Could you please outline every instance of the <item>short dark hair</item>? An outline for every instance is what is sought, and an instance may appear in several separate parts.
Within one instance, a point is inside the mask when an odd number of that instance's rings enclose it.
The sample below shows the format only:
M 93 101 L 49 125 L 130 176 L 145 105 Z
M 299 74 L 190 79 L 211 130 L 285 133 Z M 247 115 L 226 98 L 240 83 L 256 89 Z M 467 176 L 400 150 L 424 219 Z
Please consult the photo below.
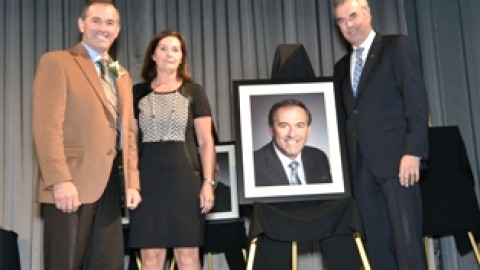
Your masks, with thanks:
M 116 6 L 111 0 L 92 0 L 88 2 L 87 2 L 84 7 L 81 13 L 80 18 L 84 21 L 87 17 L 88 10 L 92 5 L 97 4 L 112 5 L 110 6 L 114 7 L 118 14 L 120 15 L 118 8 Z M 120 24 L 120 17 L 119 15 L 119 19 L 118 23 Z
M 156 78 L 157 74 L 156 64 L 152 57 L 158 45 L 161 40 L 167 37 L 173 37 L 177 38 L 180 42 L 182 54 L 181 62 L 177 70 L 177 76 L 183 80 L 187 82 L 192 82 L 192 79 L 188 64 L 187 65 L 186 58 L 187 53 L 186 48 L 186 43 L 185 39 L 183 35 L 175 31 L 171 30 L 166 30 L 155 35 L 151 40 L 148 45 L 145 53 L 144 60 L 141 73 L 142 78 L 147 82 L 152 82 Z
M 271 108 L 269 112 L 268 119 L 268 123 L 270 127 L 274 126 L 276 112 L 281 108 L 290 107 L 299 107 L 303 109 L 306 112 L 307 116 L 307 124 L 310 125 L 312 120 L 311 112 L 310 111 L 306 106 L 305 104 L 300 101 L 296 99 L 285 99 L 274 104 Z

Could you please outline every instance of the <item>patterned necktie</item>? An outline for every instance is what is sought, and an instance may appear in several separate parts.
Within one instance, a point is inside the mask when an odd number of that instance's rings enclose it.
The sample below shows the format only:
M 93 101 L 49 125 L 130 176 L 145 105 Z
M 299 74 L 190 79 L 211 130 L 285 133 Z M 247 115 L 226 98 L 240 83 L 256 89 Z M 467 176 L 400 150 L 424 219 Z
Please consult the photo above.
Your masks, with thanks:
M 298 171 L 297 169 L 299 165 L 300 164 L 296 161 L 293 161 L 288 165 L 291 170 L 290 177 L 290 184 L 293 185 L 300 185 L 301 183 L 298 175 Z
M 119 117 L 118 116 L 117 101 L 117 97 L 110 78 L 109 73 L 108 67 L 108 63 L 107 59 L 103 58 L 102 58 L 97 62 L 99 63 L 101 68 L 100 69 L 101 73 L 102 83 L 106 96 L 115 113 L 115 118 Z
M 114 113 L 113 116 L 114 116 L 115 124 L 117 132 L 117 137 L 116 141 L 117 149 L 121 149 L 121 122 L 119 117 L 118 106 L 118 101 L 117 96 L 110 77 L 108 67 L 108 60 L 102 57 L 98 62 L 100 66 L 101 79 L 104 91 Z
M 353 93 L 356 98 L 357 94 L 357 90 L 358 84 L 359 83 L 363 67 L 363 63 L 362 54 L 364 50 L 364 48 L 360 47 L 355 50 L 355 64 L 353 74 L 352 83 L 352 87 Z

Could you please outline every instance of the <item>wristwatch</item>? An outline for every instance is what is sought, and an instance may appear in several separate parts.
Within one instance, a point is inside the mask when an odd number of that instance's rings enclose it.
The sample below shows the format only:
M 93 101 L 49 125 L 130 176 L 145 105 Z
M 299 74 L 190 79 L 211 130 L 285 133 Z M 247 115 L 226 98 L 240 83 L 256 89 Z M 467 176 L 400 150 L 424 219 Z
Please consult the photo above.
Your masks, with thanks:
M 204 182 L 210 185 L 214 188 L 217 186 L 217 181 L 210 179 L 205 179 Z

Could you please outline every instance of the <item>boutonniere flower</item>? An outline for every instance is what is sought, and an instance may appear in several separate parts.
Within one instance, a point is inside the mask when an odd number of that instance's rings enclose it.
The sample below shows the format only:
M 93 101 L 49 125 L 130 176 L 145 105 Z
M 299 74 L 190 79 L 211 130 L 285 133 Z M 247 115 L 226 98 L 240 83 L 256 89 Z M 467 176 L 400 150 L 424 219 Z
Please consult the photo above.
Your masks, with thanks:
M 121 70 L 121 69 L 120 65 L 118 61 L 113 61 L 109 63 L 108 66 L 109 71 L 117 78 L 119 78 L 125 74 L 126 72 Z

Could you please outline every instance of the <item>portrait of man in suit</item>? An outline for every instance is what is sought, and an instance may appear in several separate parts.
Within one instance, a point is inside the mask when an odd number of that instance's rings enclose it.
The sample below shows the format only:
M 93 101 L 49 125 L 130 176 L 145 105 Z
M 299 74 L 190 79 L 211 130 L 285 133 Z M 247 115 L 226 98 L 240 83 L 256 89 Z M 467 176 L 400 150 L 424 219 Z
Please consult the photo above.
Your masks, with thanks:
M 270 109 L 268 116 L 268 127 L 272 140 L 262 147 L 254 152 L 254 160 L 255 186 L 274 186 L 297 185 L 303 185 L 315 183 L 331 183 L 332 179 L 328 157 L 322 150 L 307 145 L 311 129 L 312 117 L 310 110 L 300 101 L 296 99 L 284 99 L 274 104 Z
M 215 188 L 215 204 L 213 208 L 212 207 L 212 212 L 222 212 L 231 211 L 231 192 L 229 175 L 228 166 L 228 153 L 217 153 L 216 159 L 215 170 L 215 181 L 217 181 L 217 184 Z

